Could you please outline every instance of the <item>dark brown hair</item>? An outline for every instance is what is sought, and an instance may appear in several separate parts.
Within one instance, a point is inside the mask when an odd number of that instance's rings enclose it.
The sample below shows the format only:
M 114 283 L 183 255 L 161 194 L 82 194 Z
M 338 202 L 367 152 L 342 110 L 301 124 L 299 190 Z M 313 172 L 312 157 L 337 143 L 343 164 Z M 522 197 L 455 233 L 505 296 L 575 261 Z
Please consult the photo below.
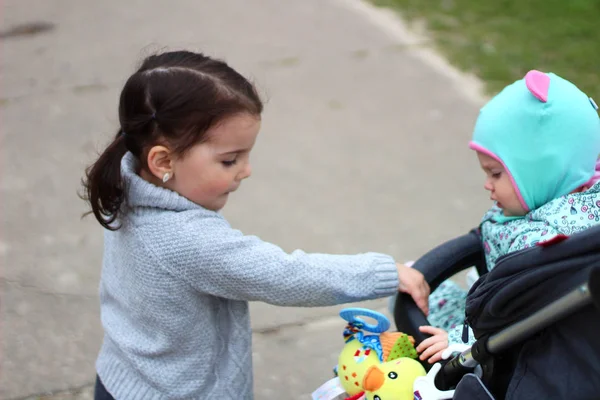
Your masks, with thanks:
M 255 87 L 245 78 L 221 60 L 213 59 L 202 54 L 185 51 L 174 51 L 151 56 L 145 59 L 140 67 L 126 82 L 120 96 L 119 111 L 120 128 L 113 140 L 95 162 L 87 169 L 83 182 L 84 192 L 82 197 L 91 205 L 91 211 L 102 226 L 110 230 L 119 229 L 114 223 L 118 216 L 125 198 L 125 190 L 120 168 L 122 158 L 128 150 L 139 160 L 140 168 L 147 168 L 146 161 L 148 151 L 153 146 L 160 143 L 168 145 L 175 154 L 182 156 L 190 148 L 206 139 L 206 131 L 226 118 L 244 112 L 260 116 L 263 106 Z

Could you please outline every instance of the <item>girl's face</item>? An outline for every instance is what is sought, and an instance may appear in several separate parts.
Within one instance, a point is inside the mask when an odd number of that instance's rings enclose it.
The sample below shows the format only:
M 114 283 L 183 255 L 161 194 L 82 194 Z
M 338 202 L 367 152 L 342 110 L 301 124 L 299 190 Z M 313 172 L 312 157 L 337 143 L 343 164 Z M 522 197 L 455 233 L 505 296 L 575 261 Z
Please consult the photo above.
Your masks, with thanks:
M 230 117 L 211 129 L 207 133 L 207 140 L 191 148 L 183 157 L 172 159 L 170 165 L 172 178 L 162 185 L 178 193 L 193 202 L 207 209 L 215 211 L 221 210 L 226 204 L 229 194 L 237 190 L 243 180 L 251 176 L 251 168 L 249 156 L 257 138 L 261 124 L 260 117 L 244 113 Z
M 490 199 L 497 202 L 498 207 L 502 209 L 505 216 L 522 216 L 526 214 L 526 210 L 522 206 L 516 193 L 509 174 L 500 162 L 488 155 L 478 152 L 477 154 L 481 167 L 486 174 L 486 179 L 484 188 L 490 192 Z

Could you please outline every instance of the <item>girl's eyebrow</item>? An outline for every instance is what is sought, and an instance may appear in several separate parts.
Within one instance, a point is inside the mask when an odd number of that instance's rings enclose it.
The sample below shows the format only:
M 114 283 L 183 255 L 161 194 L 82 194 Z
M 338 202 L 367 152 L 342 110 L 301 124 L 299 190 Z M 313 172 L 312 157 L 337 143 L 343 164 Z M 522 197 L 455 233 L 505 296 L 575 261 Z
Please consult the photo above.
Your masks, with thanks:
M 482 166 L 482 170 L 486 173 L 491 174 L 504 171 L 504 168 L 501 166 L 494 166 L 484 165 L 486 166 Z
M 487 170 L 501 169 L 505 169 L 504 168 L 502 165 L 498 164 L 494 164 L 488 163 L 490 164 L 483 164 L 482 167 Z
M 231 151 L 220 153 L 220 155 L 230 155 L 239 153 L 245 150 L 240 149 L 238 150 Z

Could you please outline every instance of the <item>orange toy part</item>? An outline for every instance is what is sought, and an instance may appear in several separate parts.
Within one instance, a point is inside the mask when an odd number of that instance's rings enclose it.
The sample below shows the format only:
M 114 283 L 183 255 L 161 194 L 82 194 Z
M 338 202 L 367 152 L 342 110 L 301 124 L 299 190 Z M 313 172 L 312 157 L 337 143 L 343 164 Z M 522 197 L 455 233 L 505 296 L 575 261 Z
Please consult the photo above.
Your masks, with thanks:
M 409 357 L 414 358 L 412 353 L 416 354 L 414 347 L 415 341 L 413 337 L 400 332 L 384 332 L 380 334 L 380 341 L 382 346 L 384 362 L 392 360 L 401 357 Z

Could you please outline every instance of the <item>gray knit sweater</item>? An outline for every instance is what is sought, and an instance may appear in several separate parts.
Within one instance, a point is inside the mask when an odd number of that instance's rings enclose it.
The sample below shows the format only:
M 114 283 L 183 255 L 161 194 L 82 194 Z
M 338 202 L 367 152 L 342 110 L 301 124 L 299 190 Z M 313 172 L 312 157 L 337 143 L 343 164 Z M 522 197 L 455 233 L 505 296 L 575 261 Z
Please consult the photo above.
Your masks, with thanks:
M 205 209 L 174 192 L 150 184 L 137 175 L 135 158 L 129 152 L 122 160 L 121 170 L 127 189 L 127 212 L 121 220 L 121 230 L 105 232 L 104 257 L 100 289 L 101 317 L 105 335 L 96 365 L 98 373 L 108 391 L 118 400 L 185 399 L 253 399 L 251 332 L 248 307 L 248 301 L 261 301 L 280 306 L 326 306 L 393 295 L 398 288 L 398 274 L 393 259 L 386 255 L 371 253 L 351 256 L 343 255 L 308 254 L 298 250 L 288 254 L 278 247 L 233 229 L 220 214 Z

